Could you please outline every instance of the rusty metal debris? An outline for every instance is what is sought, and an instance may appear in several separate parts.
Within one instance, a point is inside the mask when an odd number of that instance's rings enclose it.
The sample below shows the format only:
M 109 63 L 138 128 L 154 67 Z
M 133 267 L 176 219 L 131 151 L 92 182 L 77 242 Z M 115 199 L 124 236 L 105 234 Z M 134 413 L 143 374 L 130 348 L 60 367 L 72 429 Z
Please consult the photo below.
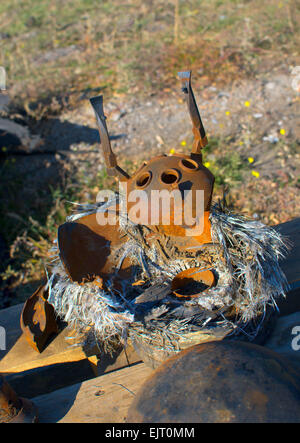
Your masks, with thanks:
M 191 71 L 185 71 L 177 73 L 181 79 L 182 83 L 182 91 L 186 94 L 187 98 L 187 103 L 191 119 L 193 124 L 194 142 L 193 146 L 192 153 L 196 155 L 201 155 L 201 149 L 207 145 L 207 139 L 205 131 L 198 109 L 196 102 L 191 85 Z
M 34 423 L 38 421 L 38 413 L 36 408 L 34 404 L 30 401 L 21 397 L 18 397 L 17 395 L 1 374 L 0 375 L 0 423 Z
M 81 218 L 76 222 L 67 222 L 60 226 L 58 232 L 58 242 L 61 260 L 68 274 L 72 280 L 81 283 L 93 280 L 97 277 L 103 283 L 109 279 L 114 269 L 115 264 L 112 260 L 112 249 L 119 248 L 126 239 L 122 238 L 118 226 L 113 226 L 109 225 L 103 226 L 98 225 L 96 213 Z M 128 259 L 125 259 L 122 264 L 118 272 L 117 278 L 122 279 L 129 278 L 131 274 L 131 265 Z
M 104 116 L 103 105 L 103 96 L 95 97 L 90 100 L 90 101 L 94 109 L 99 130 L 102 148 L 103 153 L 105 162 L 107 169 L 108 175 L 117 175 L 120 180 L 129 178 L 128 174 L 122 169 L 118 166 L 116 158 L 112 150 L 106 124 L 106 117 Z
M 147 198 L 145 198 L 147 207 L 140 209 L 148 215 L 148 219 L 145 220 L 144 224 L 149 226 L 152 231 L 164 235 L 175 237 L 178 239 L 178 246 L 185 249 L 192 246 L 211 243 L 209 215 L 214 180 L 213 176 L 209 170 L 203 166 L 200 157 L 196 159 L 190 156 L 181 154 L 171 155 L 172 156 L 163 155 L 155 157 L 141 167 L 141 169 L 128 180 L 127 185 L 127 195 L 136 190 L 143 190 Z M 196 190 L 203 190 L 204 196 L 203 231 L 201 235 L 195 235 L 190 238 L 186 237 L 186 229 L 194 227 L 192 225 L 178 224 L 174 214 L 182 212 L 182 219 L 185 220 L 185 209 L 182 203 L 186 194 L 184 192 L 190 192 L 193 198 Z M 161 191 L 163 190 L 171 192 L 175 190 L 179 191 L 182 198 L 174 202 L 168 223 L 164 223 L 164 215 L 165 215 L 161 206 L 157 215 L 157 223 L 154 227 L 151 223 L 153 213 L 150 209 L 153 207 L 152 200 L 156 194 L 152 191 Z M 196 197 L 192 199 L 191 213 L 194 219 L 196 216 Z M 128 210 L 129 212 L 134 203 L 128 202 Z M 184 242 L 181 241 L 184 236 Z
M 193 131 L 195 139 L 191 155 L 178 154 L 157 156 L 142 164 L 136 173 L 131 177 L 118 166 L 116 157 L 112 150 L 103 110 L 103 96 L 95 97 L 90 100 L 95 112 L 100 135 L 104 158 L 108 173 L 117 177 L 126 187 L 127 210 L 129 215 L 133 204 L 128 198 L 131 192 L 143 190 L 147 198 L 141 212 L 147 212 L 148 217 L 143 224 L 148 227 L 149 231 L 144 240 L 148 246 L 164 236 L 172 237 L 178 249 L 185 251 L 212 243 L 209 217 L 214 181 L 214 176 L 202 163 L 201 149 L 207 142 L 205 132 L 191 87 L 191 72 L 178 73 L 182 80 L 187 99 L 188 108 L 193 124 Z M 99 226 L 96 214 L 91 214 L 72 222 L 68 222 L 59 227 L 58 236 L 58 242 L 61 260 L 71 280 L 82 283 L 97 278 L 102 278 L 103 284 L 115 273 L 115 264 L 112 259 L 112 250 L 121 247 L 126 240 L 122 236 L 119 229 L 119 219 L 114 227 L 109 225 Z M 182 211 L 182 219 L 185 220 L 184 208 L 180 200 L 180 209 L 175 206 L 179 203 L 174 200 L 168 224 L 164 222 L 164 214 L 161 206 L 156 217 L 156 224 L 153 223 L 151 212 L 153 191 L 172 191 L 177 189 L 184 200 L 185 192 L 189 192 L 194 196 L 195 191 L 202 190 L 204 194 L 204 212 L 202 221 L 203 227 L 202 234 L 186 236 L 186 228 L 194 228 L 195 221 L 190 225 L 183 224 L 179 225 L 175 217 L 176 210 Z M 117 279 L 130 278 L 132 270 L 129 260 L 124 260 L 118 272 Z M 192 207 L 185 205 L 191 211 L 192 217 L 196 218 L 196 199 L 192 197 L 191 202 Z M 131 218 L 132 223 L 136 220 Z
M 176 423 L 237 422 L 241 423 L 250 422 L 300 422 L 300 386 L 297 372 L 288 361 L 276 353 L 264 347 L 242 342 L 223 340 L 224 341 L 202 344 L 191 347 L 166 361 L 146 381 L 135 397 L 128 413 L 127 422 L 164 423 Z
M 25 303 L 21 314 L 20 323 L 22 330 L 28 343 L 38 352 L 42 352 L 47 342 L 52 335 L 58 333 L 58 328 L 53 306 L 50 305 L 47 301 L 48 292 L 45 290 L 45 286 L 41 286 L 37 290 Z
M 49 302 L 55 307 L 55 312 L 70 324 L 81 330 L 91 324 L 96 340 L 109 346 L 111 336 L 121 340 L 128 335 L 137 338 L 151 335 L 150 340 L 158 349 L 164 346 L 166 334 L 175 338 L 193 329 L 201 335 L 201 341 L 218 336 L 222 338 L 237 331 L 254 338 L 262 329 L 260 322 L 261 316 L 267 320 L 266 307 L 285 292 L 286 280 L 279 267 L 278 259 L 284 252 L 284 242 L 278 234 L 270 228 L 228 211 L 225 204 L 211 204 L 215 176 L 203 165 L 201 150 L 208 142 L 191 86 L 191 73 L 187 71 L 179 73 L 193 127 L 194 143 L 190 154 L 159 155 L 143 163 L 131 177 L 119 166 L 111 146 L 103 109 L 103 97 L 93 97 L 91 101 L 97 120 L 105 164 L 108 172 L 119 180 L 121 191 L 105 203 L 83 204 L 58 229 L 58 255 L 47 284 L 49 291 Z M 139 212 L 144 215 L 143 221 L 136 219 L 136 212 L 131 211 L 135 202 L 128 196 L 139 191 L 144 196 L 139 203 Z M 99 223 L 98 215 L 105 213 L 115 212 L 115 223 Z M 33 322 L 34 318 L 29 308 L 28 323 L 28 334 L 36 333 Z M 203 211 L 198 214 L 198 200 L 199 190 L 203 198 Z M 165 212 L 163 203 L 166 194 L 170 204 Z M 159 203 L 153 196 L 162 193 Z M 179 195 L 179 200 L 170 197 L 171 193 Z

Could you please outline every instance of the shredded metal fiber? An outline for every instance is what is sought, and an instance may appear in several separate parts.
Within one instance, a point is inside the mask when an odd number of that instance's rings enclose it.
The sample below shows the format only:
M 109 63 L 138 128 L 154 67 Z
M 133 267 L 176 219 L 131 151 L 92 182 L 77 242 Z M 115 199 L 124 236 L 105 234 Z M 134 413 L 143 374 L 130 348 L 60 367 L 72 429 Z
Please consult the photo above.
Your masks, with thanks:
M 168 252 L 168 245 L 164 245 L 166 253 L 171 255 L 170 260 L 166 260 L 159 247 L 144 248 L 143 227 L 132 224 L 121 223 L 121 229 L 128 237 L 128 242 L 115 253 L 119 264 L 128 256 L 136 266 L 135 282 L 141 279 L 148 280 L 150 287 L 161 283 L 170 288 L 170 282 L 177 273 L 192 266 L 198 266 L 209 269 L 212 263 L 218 275 L 217 285 L 205 291 L 198 297 L 187 301 L 175 300 L 170 291 L 156 306 L 146 307 L 135 303 L 139 292 L 135 292 L 131 281 L 123 281 L 122 290 L 101 289 L 97 280 L 82 285 L 71 281 L 60 262 L 52 268 L 52 277 L 48 280 L 49 294 L 48 302 L 53 305 L 58 316 L 62 317 L 73 328 L 81 332 L 88 332 L 89 337 L 93 336 L 96 342 L 109 349 L 116 339 L 126 343 L 128 333 L 134 336 L 144 336 L 161 347 L 158 337 L 173 343 L 180 334 L 207 327 L 231 326 L 232 332 L 247 334 L 251 340 L 256 336 L 261 322 L 255 323 L 256 318 L 263 318 L 268 304 L 276 308 L 276 299 L 284 295 L 287 289 L 286 279 L 278 264 L 279 258 L 283 256 L 286 250 L 285 242 L 275 230 L 261 223 L 230 212 L 216 203 L 211 210 L 212 237 L 215 244 L 210 248 L 199 249 L 188 257 L 184 257 L 172 249 Z M 82 205 L 77 213 L 68 219 L 73 221 L 85 215 L 104 209 L 101 205 Z

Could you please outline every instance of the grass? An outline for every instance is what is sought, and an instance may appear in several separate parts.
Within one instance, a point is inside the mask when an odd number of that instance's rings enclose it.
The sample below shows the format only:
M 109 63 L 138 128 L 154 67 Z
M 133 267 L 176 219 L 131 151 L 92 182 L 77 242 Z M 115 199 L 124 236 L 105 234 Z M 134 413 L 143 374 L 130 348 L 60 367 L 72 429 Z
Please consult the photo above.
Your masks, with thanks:
M 13 91 L 16 103 L 27 103 L 27 109 L 37 117 L 41 115 L 41 109 L 35 109 L 34 102 L 42 103 L 48 113 L 52 113 L 51 97 L 67 97 L 69 104 L 75 105 L 77 97 L 87 88 L 101 90 L 108 94 L 148 94 L 162 91 L 162 85 L 172 86 L 177 71 L 186 65 L 201 73 L 199 82 L 209 84 L 216 81 L 225 82 L 253 73 L 263 57 L 272 62 L 273 52 L 283 51 L 284 57 L 298 51 L 299 37 L 296 24 L 300 5 L 290 0 L 261 2 L 257 0 L 247 1 L 193 0 L 153 1 L 141 0 L 117 1 L 79 0 L 42 0 L 2 0 L 0 8 L 1 32 L 8 36 L 0 47 L 0 64 L 6 68 L 9 89 Z M 58 51 L 67 47 L 66 56 Z

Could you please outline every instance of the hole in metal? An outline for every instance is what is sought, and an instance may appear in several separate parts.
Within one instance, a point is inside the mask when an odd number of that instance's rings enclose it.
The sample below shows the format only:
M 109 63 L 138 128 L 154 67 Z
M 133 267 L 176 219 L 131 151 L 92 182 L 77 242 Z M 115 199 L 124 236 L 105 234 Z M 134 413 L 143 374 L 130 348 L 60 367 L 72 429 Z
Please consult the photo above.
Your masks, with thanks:
M 198 163 L 193 160 L 185 159 L 181 159 L 179 163 L 182 168 L 183 169 L 189 172 L 190 172 L 194 171 L 198 169 Z
M 150 183 L 152 176 L 151 172 L 149 171 L 142 173 L 138 178 L 137 177 L 136 184 L 139 188 L 143 188 L 145 187 Z
M 167 184 L 171 184 L 176 183 L 179 179 L 179 173 L 175 170 L 171 169 L 173 170 L 168 170 L 163 172 L 161 175 L 161 182 Z

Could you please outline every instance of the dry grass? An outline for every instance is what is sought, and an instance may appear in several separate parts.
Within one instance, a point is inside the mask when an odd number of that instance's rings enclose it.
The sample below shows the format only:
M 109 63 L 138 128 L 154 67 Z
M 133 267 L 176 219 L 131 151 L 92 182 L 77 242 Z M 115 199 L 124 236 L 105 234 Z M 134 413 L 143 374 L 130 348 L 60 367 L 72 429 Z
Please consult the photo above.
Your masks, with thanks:
M 148 94 L 172 87 L 176 72 L 184 66 L 189 66 L 197 73 L 202 84 L 211 84 L 217 78 L 219 83 L 233 81 L 239 77 L 253 75 L 262 61 L 267 67 L 297 53 L 299 45 L 299 35 L 296 24 L 299 17 L 299 5 L 291 0 L 262 2 L 258 0 L 248 1 L 196 0 L 174 1 L 148 0 L 110 1 L 84 0 L 44 0 L 40 2 L 32 0 L 2 0 L 0 8 L 1 28 L 3 39 L 0 51 L 0 64 L 7 69 L 8 85 L 16 101 L 36 116 L 59 111 L 67 103 L 75 104 L 78 97 L 91 90 L 102 91 L 106 94 Z M 52 97 L 59 97 L 58 103 Z

